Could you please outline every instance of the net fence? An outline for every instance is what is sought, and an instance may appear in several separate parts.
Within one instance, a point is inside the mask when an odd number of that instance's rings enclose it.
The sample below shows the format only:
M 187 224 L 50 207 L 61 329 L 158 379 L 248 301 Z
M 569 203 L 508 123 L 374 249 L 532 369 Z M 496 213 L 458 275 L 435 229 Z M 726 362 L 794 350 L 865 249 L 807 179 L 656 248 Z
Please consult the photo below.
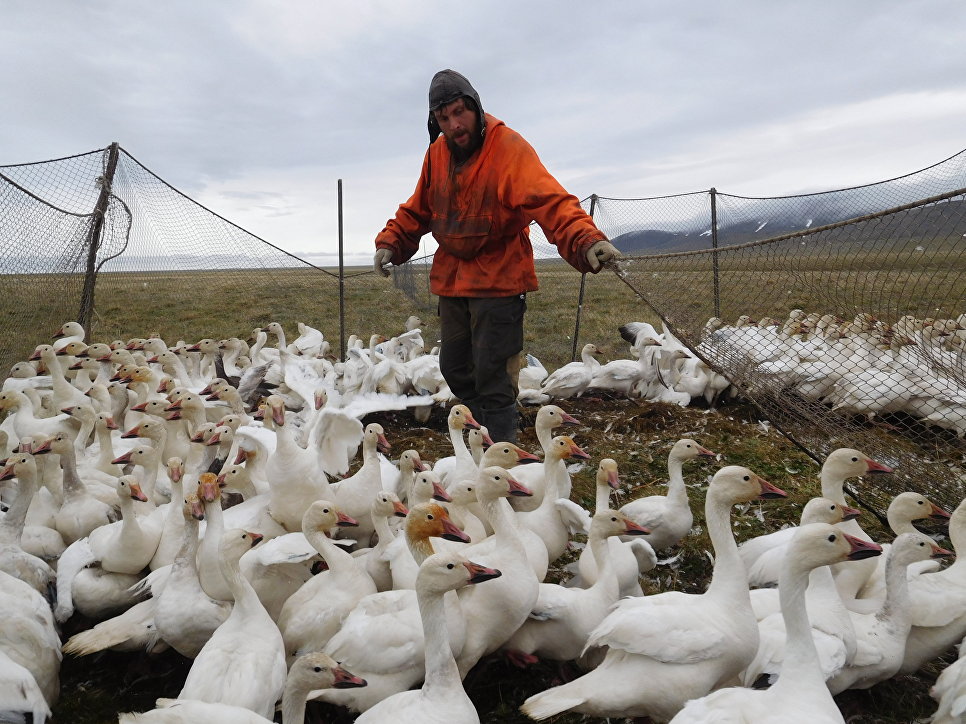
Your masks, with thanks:
M 529 295 L 524 346 L 551 370 L 575 358 L 584 342 L 595 342 L 607 358 L 628 357 L 617 327 L 631 321 L 663 322 L 701 363 L 720 373 L 817 460 L 836 447 L 853 446 L 898 469 L 896 475 L 855 492 L 881 511 L 892 494 L 912 487 L 953 506 L 964 496 L 960 477 L 966 429 L 966 316 L 963 240 L 966 235 L 966 151 L 918 173 L 862 187 L 802 196 L 750 198 L 709 191 L 646 199 L 586 198 L 581 204 L 626 255 L 618 270 L 582 276 L 564 262 L 539 226 L 530 231 L 541 289 Z M 398 335 L 410 314 L 420 316 L 428 348 L 438 337 L 435 300 L 429 289 L 430 254 L 393 268 L 392 285 L 366 267 L 344 269 L 310 263 L 250 233 L 180 192 L 120 147 L 112 147 L 52 161 L 0 167 L 0 326 L 7 342 L 0 350 L 4 370 L 46 341 L 67 320 L 84 320 L 90 340 L 106 341 L 158 334 L 168 342 L 253 336 L 254 330 L 277 320 L 293 337 L 300 322 L 322 331 L 337 357 L 347 336 Z M 683 360 L 664 371 L 671 388 L 682 388 L 702 369 Z M 338 234 L 320 232 L 318 248 L 335 256 Z

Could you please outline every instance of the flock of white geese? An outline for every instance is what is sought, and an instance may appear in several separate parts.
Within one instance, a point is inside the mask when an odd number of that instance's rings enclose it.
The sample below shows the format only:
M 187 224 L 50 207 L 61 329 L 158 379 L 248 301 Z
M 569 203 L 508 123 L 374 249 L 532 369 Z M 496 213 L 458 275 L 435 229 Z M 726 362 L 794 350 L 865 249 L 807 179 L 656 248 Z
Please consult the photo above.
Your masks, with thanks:
M 452 404 L 447 419 L 453 455 L 429 465 L 414 448 L 388 460 L 392 430 L 359 421 L 368 411 L 437 404 L 448 394 L 425 367 L 419 395 L 409 395 L 391 370 L 425 357 L 416 324 L 393 340 L 372 339 L 368 350 L 353 345 L 344 365 L 326 360 L 322 335 L 304 325 L 290 346 L 277 322 L 260 331 L 254 348 L 229 339 L 168 347 L 156 337 L 111 344 L 84 342 L 84 330 L 70 322 L 29 361 L 17 365 L 2 386 L 0 570 L 0 721 L 45 721 L 58 697 L 62 651 L 79 657 L 109 648 L 125 651 L 175 650 L 194 661 L 182 687 L 150 712 L 121 714 L 120 722 L 266 722 L 302 723 L 309 698 L 359 711 L 357 722 L 479 722 L 461 681 L 483 657 L 500 652 L 521 667 L 540 659 L 577 663 L 584 674 L 520 702 L 523 713 L 539 721 L 568 710 L 608 718 L 647 717 L 656 722 L 843 722 L 832 696 L 849 688 L 866 688 L 939 657 L 966 636 L 966 564 L 936 561 L 952 554 L 912 526 L 920 518 L 947 519 L 953 549 L 966 550 L 966 504 L 947 514 L 918 493 L 902 493 L 888 507 L 892 544 L 873 542 L 844 500 L 843 485 L 851 477 L 892 472 L 855 449 L 836 449 L 821 466 L 821 494 L 804 507 L 801 525 L 737 544 L 730 521 L 733 507 L 786 494 L 744 466 L 727 465 L 714 472 L 706 491 L 705 522 L 714 550 L 713 580 L 702 595 L 670 591 L 644 596 L 640 579 L 691 532 L 693 521 L 683 466 L 716 454 L 690 439 L 678 440 L 668 453 L 668 492 L 610 507 L 610 494 L 621 482 L 615 460 L 597 460 L 595 511 L 572 502 L 569 463 L 591 457 L 557 427 L 578 422 L 555 403 L 542 404 L 534 421 L 543 459 L 509 442 L 492 441 L 463 404 Z M 937 722 L 963 722 L 966 669 L 957 661 L 936 682 Z M 566 585 L 546 582 L 547 572 L 577 537 L 588 541 Z M 621 333 L 642 351 L 665 344 L 649 329 L 625 326 Z M 62 643 L 58 628 L 76 612 L 97 623 Z M 361 466 L 347 474 L 361 446 Z

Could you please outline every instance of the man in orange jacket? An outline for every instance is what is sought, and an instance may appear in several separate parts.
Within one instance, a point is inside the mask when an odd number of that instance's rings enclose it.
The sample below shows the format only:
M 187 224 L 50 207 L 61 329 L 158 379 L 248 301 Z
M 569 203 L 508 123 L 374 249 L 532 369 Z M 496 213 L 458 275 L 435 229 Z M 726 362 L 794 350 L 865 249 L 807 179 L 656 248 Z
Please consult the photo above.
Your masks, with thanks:
M 450 69 L 435 74 L 429 89 L 429 146 L 415 192 L 375 238 L 374 270 L 389 277 L 388 264 L 402 264 L 417 252 L 422 235 L 431 232 L 439 245 L 430 272 L 431 292 L 438 295 L 441 332 L 440 368 L 450 388 L 497 441 L 515 441 L 517 434 L 516 387 L 522 341 L 526 293 L 538 289 L 528 225 L 536 220 L 564 259 L 581 272 L 596 272 L 620 254 L 571 195 L 547 171 L 530 145 L 501 121 L 483 111 L 478 94 L 465 77 Z

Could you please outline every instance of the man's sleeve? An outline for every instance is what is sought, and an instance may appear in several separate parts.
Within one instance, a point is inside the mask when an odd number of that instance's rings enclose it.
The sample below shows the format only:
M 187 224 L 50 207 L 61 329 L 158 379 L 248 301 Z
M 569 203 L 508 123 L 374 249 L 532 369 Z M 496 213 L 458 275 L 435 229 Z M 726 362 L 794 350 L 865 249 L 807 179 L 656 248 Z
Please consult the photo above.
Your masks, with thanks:
M 394 217 L 387 222 L 386 226 L 375 238 L 375 248 L 387 248 L 393 252 L 393 264 L 401 264 L 414 256 L 419 248 L 420 239 L 428 232 L 431 218 L 431 211 L 428 204 L 429 194 L 428 170 L 429 166 L 429 151 L 427 151 L 417 186 L 409 200 L 400 205 Z
M 550 242 L 554 244 L 563 258 L 580 272 L 594 272 L 586 257 L 586 251 L 595 242 L 607 239 L 606 235 L 597 228 L 589 214 L 582 208 L 578 199 L 566 191 L 544 166 L 531 146 L 518 134 L 514 133 L 509 140 L 511 152 L 509 156 L 510 173 L 506 174 L 502 192 L 505 196 L 505 201 L 510 207 L 519 208 L 541 226 Z

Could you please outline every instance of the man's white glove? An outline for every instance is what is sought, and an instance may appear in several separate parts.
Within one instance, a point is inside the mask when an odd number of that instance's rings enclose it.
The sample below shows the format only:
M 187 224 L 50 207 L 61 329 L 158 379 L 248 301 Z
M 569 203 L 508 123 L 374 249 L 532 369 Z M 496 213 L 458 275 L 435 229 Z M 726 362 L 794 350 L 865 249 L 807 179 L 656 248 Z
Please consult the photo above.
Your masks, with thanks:
M 589 247 L 586 252 L 586 257 L 593 271 L 599 270 L 602 265 L 612 260 L 620 258 L 620 252 L 614 245 L 605 240 L 600 240 Z
M 393 253 L 390 249 L 384 248 L 380 248 L 375 252 L 373 266 L 375 272 L 385 277 L 390 277 L 390 270 L 384 267 L 392 262 Z

